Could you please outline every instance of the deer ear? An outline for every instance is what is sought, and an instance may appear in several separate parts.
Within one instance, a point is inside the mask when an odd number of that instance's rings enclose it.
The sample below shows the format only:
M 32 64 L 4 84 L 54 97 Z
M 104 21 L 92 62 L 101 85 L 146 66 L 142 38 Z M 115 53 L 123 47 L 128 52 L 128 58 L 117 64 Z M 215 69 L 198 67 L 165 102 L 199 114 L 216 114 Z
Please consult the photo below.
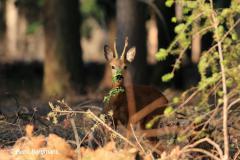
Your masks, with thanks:
M 105 45 L 104 48 L 104 55 L 106 60 L 109 61 L 113 59 L 114 58 L 115 58 L 114 54 L 110 47 L 107 45 Z
M 131 48 L 131 50 L 130 48 L 126 54 L 126 59 L 128 62 L 132 62 L 134 60 L 136 52 L 136 48 L 134 47 Z

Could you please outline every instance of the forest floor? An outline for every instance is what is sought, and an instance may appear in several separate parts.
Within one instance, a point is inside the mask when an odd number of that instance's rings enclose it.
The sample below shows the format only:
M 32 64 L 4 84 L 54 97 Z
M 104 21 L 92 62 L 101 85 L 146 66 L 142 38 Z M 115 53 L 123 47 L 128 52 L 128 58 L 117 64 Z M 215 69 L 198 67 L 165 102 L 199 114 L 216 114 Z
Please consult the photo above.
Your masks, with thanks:
M 10 64 L 0 64 L 0 160 L 81 160 L 122 160 L 120 159 L 129 160 L 142 159 L 147 160 L 154 159 L 154 156 L 162 160 L 174 160 L 189 159 L 203 156 L 200 154 L 185 154 L 189 149 L 193 142 L 175 143 L 180 138 L 173 134 L 165 135 L 161 136 L 157 144 L 153 144 L 145 137 L 134 132 L 137 128 L 131 129 L 133 137 L 128 137 L 126 128 L 121 126 L 117 129 L 109 127 L 108 123 L 96 118 L 101 116 L 101 111 L 103 107 L 102 101 L 107 92 L 97 90 L 98 86 L 103 76 L 104 68 L 104 64 L 89 63 L 86 68 L 87 78 L 87 84 L 86 94 L 68 97 L 61 99 L 43 100 L 41 97 L 43 71 L 42 64 L 38 62 L 28 63 L 17 62 Z M 173 122 L 169 119 L 160 123 L 161 127 L 175 125 L 185 125 L 184 132 L 196 134 L 191 122 L 181 117 Z M 232 127 L 231 134 L 237 145 L 239 138 L 239 111 L 235 110 L 230 123 Z M 182 94 L 177 90 L 167 89 L 164 93 L 170 100 L 177 95 Z M 220 137 L 220 144 L 222 136 L 220 128 L 212 129 L 211 133 L 214 138 Z M 61 113 L 51 112 L 58 107 L 67 109 L 68 113 Z M 221 126 L 218 120 L 214 122 L 211 126 Z M 190 115 L 193 110 L 194 105 L 189 104 Z M 206 148 L 210 150 L 209 145 Z M 58 118 L 54 119 L 54 115 Z
M 148 160 L 153 159 L 152 151 L 154 146 L 159 146 L 159 144 L 151 144 L 148 140 L 143 137 L 134 135 L 131 139 L 127 138 L 127 130 L 125 127 L 121 126 L 116 129 L 109 128 L 107 122 L 102 121 L 99 119 L 101 111 L 101 107 L 99 102 L 88 101 L 72 108 L 71 113 L 58 115 L 56 123 L 49 113 L 55 113 L 53 112 L 46 112 L 44 116 L 42 111 L 40 115 L 37 107 L 30 110 L 29 108 L 25 107 L 20 108 L 17 113 L 12 113 L 10 112 L 6 115 L 2 115 L 0 121 L 0 160 L 51 160 L 114 160 L 119 160 L 123 159 L 128 160 L 134 160 L 138 158 Z M 173 159 L 179 159 L 180 153 L 178 146 L 172 146 L 168 145 L 164 150 L 160 150 L 156 149 L 157 153 L 162 154 L 161 157 L 167 156 L 167 152 Z M 64 108 L 69 107 L 64 101 L 58 101 L 48 105 L 53 106 Z
M 0 70 L 1 74 L 0 81 L 1 94 L 0 99 L 0 160 L 38 160 L 42 159 L 47 160 L 81 160 L 79 159 L 88 160 L 123 159 L 127 160 L 142 159 L 153 159 L 152 151 L 162 158 L 167 157 L 171 159 L 180 159 L 180 157 L 185 157 L 181 153 L 179 147 L 164 141 L 164 136 L 160 146 L 161 152 L 158 148 L 159 144 L 152 144 L 145 138 L 141 136 L 133 134 L 133 137 L 127 139 L 127 130 L 122 125 L 116 129 L 109 128 L 107 123 L 99 119 L 103 105 L 102 101 L 105 93 L 94 90 L 101 78 L 104 69 L 104 65 L 94 64 L 89 68 L 88 73 L 93 73 L 88 75 L 88 86 L 90 86 L 86 92 L 90 94 L 81 95 L 65 99 L 45 101 L 41 99 L 40 95 L 43 71 L 40 63 L 36 62 L 34 65 L 18 63 L 1 65 Z M 53 112 L 53 107 L 58 108 L 58 107 L 68 109 L 69 113 L 57 114 Z M 176 91 L 169 91 L 167 96 L 172 98 Z M 58 119 L 53 119 L 55 115 Z

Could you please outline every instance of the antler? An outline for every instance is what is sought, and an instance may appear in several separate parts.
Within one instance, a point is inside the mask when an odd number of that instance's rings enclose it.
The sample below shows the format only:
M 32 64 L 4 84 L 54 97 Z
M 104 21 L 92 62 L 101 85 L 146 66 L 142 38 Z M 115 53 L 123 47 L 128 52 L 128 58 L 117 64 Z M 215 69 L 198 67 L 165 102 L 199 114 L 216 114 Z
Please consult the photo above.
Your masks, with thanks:
M 115 58 L 118 58 L 118 55 L 116 47 L 116 39 L 114 42 L 114 54 Z
M 125 52 L 128 45 L 128 37 L 126 37 L 125 40 L 124 48 L 121 55 L 121 59 L 125 59 L 125 55 L 126 53 Z

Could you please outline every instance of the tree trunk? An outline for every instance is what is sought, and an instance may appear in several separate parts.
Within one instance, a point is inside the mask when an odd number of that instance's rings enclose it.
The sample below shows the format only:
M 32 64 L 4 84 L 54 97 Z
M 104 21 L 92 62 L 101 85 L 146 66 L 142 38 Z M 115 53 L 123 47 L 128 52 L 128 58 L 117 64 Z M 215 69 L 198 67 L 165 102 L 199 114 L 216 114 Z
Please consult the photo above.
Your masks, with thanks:
M 4 0 L 0 0 L 0 38 L 2 38 L 4 36 L 6 28 L 5 16 L 6 6 L 6 1 Z
M 146 36 L 145 21 L 146 21 L 145 17 L 146 9 L 144 4 L 136 0 L 117 0 L 117 33 L 117 49 L 119 53 L 119 55 L 122 51 L 124 44 L 124 40 L 126 36 L 129 38 L 129 48 L 133 46 L 137 47 L 136 48 L 137 54 L 136 52 L 136 57 L 130 69 L 133 81 L 140 84 L 145 83 L 147 82 L 146 75 L 146 69 L 147 63 L 146 59 L 147 55 L 146 46 Z
M 2 56 L 4 54 L 5 48 L 5 40 L 6 24 L 5 16 L 6 8 L 6 0 L 0 0 L 0 55 Z
M 108 63 L 105 64 L 104 75 L 100 83 L 100 85 L 99 85 L 101 90 L 107 88 L 111 88 L 112 86 L 112 74 L 111 69 Z M 112 47 L 113 47 L 116 35 L 116 24 L 115 19 L 111 19 L 108 23 L 108 45 Z
M 49 1 L 45 1 L 45 6 L 44 25 L 46 50 L 44 64 L 44 96 L 61 96 L 65 94 L 71 90 L 74 86 L 83 87 L 83 69 L 83 65 L 81 52 L 80 45 L 80 38 L 79 23 L 80 19 L 79 12 L 79 0 L 72 0 L 71 2 L 64 0 L 53 0 Z
M 5 53 L 7 57 L 16 57 L 18 56 L 17 51 L 17 39 L 18 27 L 17 23 L 18 17 L 18 11 L 16 6 L 15 5 L 15 1 L 13 0 L 7 0 L 6 3 L 6 53 Z

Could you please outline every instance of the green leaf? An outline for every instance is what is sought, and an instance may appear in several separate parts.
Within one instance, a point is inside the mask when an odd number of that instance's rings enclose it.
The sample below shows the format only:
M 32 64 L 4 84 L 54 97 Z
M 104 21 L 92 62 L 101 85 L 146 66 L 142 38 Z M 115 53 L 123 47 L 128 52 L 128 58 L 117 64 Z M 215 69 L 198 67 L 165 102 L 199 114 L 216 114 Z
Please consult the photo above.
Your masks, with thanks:
M 221 91 L 218 91 L 217 94 L 220 98 L 221 97 L 225 94 L 224 93 L 221 89 Z
M 183 31 L 184 31 L 185 27 L 185 25 L 186 24 L 182 23 L 178 25 L 177 25 L 174 30 L 176 32 L 174 33 L 179 33 Z
M 168 73 L 162 76 L 162 80 L 163 82 L 167 82 L 171 80 L 174 76 L 174 74 L 172 73 Z
M 187 7 L 193 9 L 197 7 L 198 7 L 197 1 L 187 1 Z
M 226 80 L 226 86 L 228 87 L 232 87 L 233 83 L 233 79 L 231 78 L 230 78 Z
M 224 27 L 221 25 L 219 25 L 215 32 L 215 33 L 218 37 L 222 37 L 224 33 Z
M 211 86 L 215 84 L 219 79 L 221 77 L 220 74 L 216 73 L 215 73 L 210 77 L 208 77 L 203 79 L 199 82 L 199 86 L 198 86 L 200 90 L 203 90 L 209 86 Z
M 197 116 L 194 120 L 194 124 L 198 124 L 202 122 L 203 118 L 202 116 Z
M 175 0 L 167 0 L 165 3 L 165 4 L 167 7 L 171 7 L 173 5 L 174 1 Z
M 234 41 L 238 39 L 238 35 L 235 33 L 231 34 L 232 41 L 233 39 Z
M 159 62 L 160 61 L 166 60 L 166 59 L 168 55 L 167 50 L 162 48 L 161 48 L 157 54 L 156 53 L 156 58 Z
M 173 99 L 173 103 L 176 104 L 178 104 L 180 100 L 179 99 L 178 97 L 174 97 Z
M 177 137 L 177 141 L 179 142 L 183 142 L 188 138 L 184 135 L 180 135 Z
M 227 8 L 225 9 L 223 9 L 221 13 L 221 16 L 225 17 L 229 15 L 230 13 L 231 15 L 231 9 Z
M 172 23 L 176 23 L 177 22 L 177 18 L 176 17 L 172 17 L 171 20 Z
M 183 8 L 183 13 L 186 14 L 187 14 L 192 10 L 190 8 L 186 7 Z
M 146 123 L 145 128 L 147 129 L 151 129 L 155 123 L 159 120 L 160 116 L 156 116 L 148 122 Z
M 219 105 L 223 104 L 223 99 L 221 98 L 219 98 L 217 104 L 218 102 L 218 106 Z
M 167 118 L 172 116 L 173 114 L 174 116 L 174 110 L 172 106 L 168 106 L 164 111 L 164 116 L 167 117 Z

